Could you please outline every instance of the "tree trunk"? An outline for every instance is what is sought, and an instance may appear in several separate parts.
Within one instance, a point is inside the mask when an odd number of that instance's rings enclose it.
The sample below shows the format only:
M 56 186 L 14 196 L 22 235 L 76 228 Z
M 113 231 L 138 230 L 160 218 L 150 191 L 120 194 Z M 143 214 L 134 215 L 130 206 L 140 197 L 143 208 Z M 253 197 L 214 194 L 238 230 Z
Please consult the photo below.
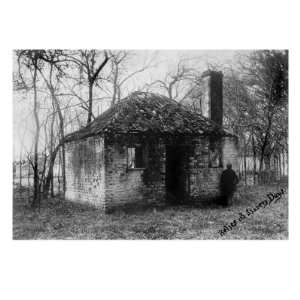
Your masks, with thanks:
M 256 151 L 254 137 L 252 133 L 252 144 L 253 160 L 253 183 L 255 186 L 256 182 L 256 168 L 257 170 L 256 161 Z
M 48 195 L 51 182 L 52 180 L 53 182 L 53 169 L 55 161 L 57 154 L 58 151 L 61 145 L 62 144 L 58 144 L 51 154 L 50 160 L 49 163 L 49 167 L 47 176 L 45 181 L 44 192 L 45 195 Z
M 62 149 L 62 170 L 63 186 L 63 197 L 65 200 L 66 186 L 66 181 L 65 166 L 65 145 L 63 142 L 62 146 L 61 151 Z
M 265 165 L 266 176 L 265 183 L 268 183 L 266 184 L 270 183 L 271 177 L 270 170 L 271 170 L 270 166 L 271 162 L 271 159 L 269 155 L 267 157 L 266 155 L 264 159 Z
M 54 197 L 54 178 L 52 174 L 50 185 L 50 193 L 51 197 Z
M 272 123 L 273 115 L 269 115 L 268 118 L 268 125 L 265 133 L 264 140 L 261 150 L 260 163 L 260 173 L 262 170 L 262 166 L 264 161 L 265 153 L 266 149 L 269 144 L 269 140 L 271 127 Z
M 63 198 L 65 198 L 66 186 L 65 166 L 65 153 L 64 134 L 64 118 L 62 114 L 58 100 L 56 97 L 55 93 L 54 95 L 54 91 L 52 88 L 52 94 L 53 98 L 55 101 L 56 107 L 58 112 L 59 120 L 60 137 L 61 143 L 60 142 L 62 154 L 62 171 L 63 189 Z M 52 177 L 53 175 L 53 169 L 52 171 Z M 54 162 L 53 163 L 54 165 Z
M 244 173 L 245 185 L 247 185 L 247 169 L 246 154 L 244 150 Z
M 276 171 L 276 180 L 280 179 L 279 164 L 279 160 L 277 155 L 275 158 L 274 156 L 274 160 Z
M 282 165 L 281 154 L 279 151 L 279 159 L 278 157 L 279 163 L 279 177 L 281 180 L 282 174 Z
M 60 195 L 61 187 L 60 177 L 61 169 L 61 150 L 59 150 L 59 160 L 58 169 L 59 167 L 58 172 L 57 180 L 58 182 L 58 192 Z
M 113 82 L 113 90 L 112 99 L 111 106 L 112 106 L 116 103 L 117 95 L 117 90 L 118 86 L 117 88 L 118 72 L 118 67 L 116 64 L 116 66 Z
M 55 106 L 53 100 L 52 103 L 53 113 L 52 117 L 50 131 L 50 157 L 52 156 L 53 150 L 54 131 L 55 115 L 54 110 L 55 112 Z M 50 177 L 50 189 L 51 197 L 54 197 L 53 180 L 53 167 L 54 165 L 52 163 L 52 169 Z M 48 195 L 48 190 L 47 193 Z
M 259 163 L 259 172 L 261 173 L 263 170 L 264 156 L 263 152 L 262 154 L 261 152 Z
M 30 197 L 30 166 L 28 162 L 27 163 L 28 167 L 26 168 L 28 168 L 27 173 L 27 181 L 28 187 L 27 185 L 28 195 L 28 200 Z
M 93 105 L 93 85 L 90 81 L 88 88 L 89 92 L 88 107 L 88 113 L 87 124 L 89 124 L 90 123 L 92 119 Z
M 285 151 L 282 152 L 283 156 L 283 176 L 287 175 L 286 174 L 285 170 L 286 172 L 286 166 L 285 162 L 286 164 L 285 155 Z
M 33 166 L 34 176 L 34 191 L 33 196 L 32 207 L 36 207 L 39 202 L 39 183 L 38 162 L 38 148 L 39 140 L 40 128 L 38 112 L 37 93 L 36 80 L 37 82 L 37 65 L 36 67 L 37 62 L 35 60 L 35 65 L 33 79 L 34 100 L 34 118 L 36 127 L 36 131 L 34 141 L 34 162 Z
M 30 167 L 28 163 L 27 162 L 28 167 L 27 168 L 27 180 L 28 188 L 30 188 Z
M 19 175 L 19 179 L 20 189 L 21 191 L 22 183 L 22 158 L 20 153 L 20 160 Z

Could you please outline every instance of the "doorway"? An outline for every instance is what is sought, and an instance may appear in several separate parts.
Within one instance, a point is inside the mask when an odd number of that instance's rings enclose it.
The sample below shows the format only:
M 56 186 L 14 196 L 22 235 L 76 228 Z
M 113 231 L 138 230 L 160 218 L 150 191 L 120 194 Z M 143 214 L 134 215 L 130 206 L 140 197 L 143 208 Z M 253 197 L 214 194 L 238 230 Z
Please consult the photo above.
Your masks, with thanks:
M 178 204 L 183 203 L 186 195 L 186 174 L 185 167 L 186 155 L 187 151 L 186 147 L 180 146 L 166 146 L 166 185 L 167 199 L 170 203 L 174 204 Z

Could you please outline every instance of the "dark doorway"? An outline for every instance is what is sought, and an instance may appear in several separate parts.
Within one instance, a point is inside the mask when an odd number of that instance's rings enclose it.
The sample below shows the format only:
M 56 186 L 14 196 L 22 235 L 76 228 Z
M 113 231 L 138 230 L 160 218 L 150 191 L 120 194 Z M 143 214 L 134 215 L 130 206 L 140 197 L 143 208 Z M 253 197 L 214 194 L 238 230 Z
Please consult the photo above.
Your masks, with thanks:
M 168 201 L 174 204 L 178 204 L 183 203 L 186 195 L 186 177 L 185 166 L 186 148 L 182 146 L 166 146 L 166 185 L 167 197 Z

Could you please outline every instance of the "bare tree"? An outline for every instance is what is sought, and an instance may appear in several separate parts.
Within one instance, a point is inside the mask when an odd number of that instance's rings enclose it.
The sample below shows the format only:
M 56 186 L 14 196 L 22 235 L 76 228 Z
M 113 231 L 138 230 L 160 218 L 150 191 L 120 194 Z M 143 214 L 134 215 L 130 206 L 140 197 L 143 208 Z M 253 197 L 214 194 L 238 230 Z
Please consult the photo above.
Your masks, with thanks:
M 38 69 L 42 67 L 39 55 L 38 50 L 20 50 L 15 52 L 18 58 L 18 62 L 19 68 L 18 72 L 19 86 L 21 86 L 27 90 L 33 89 L 33 112 L 35 123 L 34 150 L 34 158 L 31 162 L 32 167 L 34 172 L 34 192 L 33 196 L 32 207 L 36 207 L 40 202 L 39 177 L 39 165 L 38 152 L 40 132 L 39 108 L 39 104 L 37 94 Z M 24 67 L 26 71 L 29 71 L 31 79 L 29 84 L 25 81 L 23 72 L 22 67 Z
M 254 51 L 243 65 L 243 70 L 246 74 L 245 79 L 250 87 L 255 91 L 254 95 L 257 100 L 256 103 L 260 108 L 261 114 L 260 122 L 254 127 L 257 133 L 260 150 L 260 172 L 263 167 L 264 162 L 266 169 L 270 170 L 270 158 L 273 151 L 272 138 L 278 119 L 278 117 L 283 115 L 283 109 L 287 104 L 288 98 L 288 55 L 287 51 L 272 51 L 266 50 L 264 51 Z
M 141 67 L 137 67 L 133 72 L 129 67 L 130 63 L 135 56 L 135 52 L 133 51 L 119 50 L 121 51 L 109 51 L 110 63 L 110 72 L 104 80 L 109 86 L 106 92 L 111 98 L 111 106 L 115 104 L 116 102 L 120 101 L 123 96 L 124 87 L 129 80 L 141 73 L 155 66 L 154 59 L 155 61 L 155 55 L 144 61 Z
M 267 181 L 270 180 L 270 164 L 272 155 L 278 156 L 281 150 L 287 147 L 287 105 L 287 53 L 279 51 L 255 51 L 248 56 L 243 56 L 240 62 L 242 68 L 235 70 L 230 70 L 224 78 L 224 115 L 225 125 L 232 128 L 235 134 L 245 141 L 242 145 L 241 152 L 244 157 L 252 152 L 253 164 L 253 174 L 255 175 L 257 168 L 256 161 L 259 157 L 259 171 L 261 175 L 265 176 Z M 266 174 L 261 173 L 265 168 Z
M 71 62 L 75 64 L 79 73 L 81 77 L 72 79 L 76 79 L 76 84 L 81 84 L 83 80 L 87 83 L 88 89 L 88 101 L 85 100 L 72 89 L 73 95 L 77 97 L 81 101 L 82 107 L 87 110 L 87 124 L 91 122 L 93 117 L 93 91 L 96 84 L 100 77 L 100 74 L 103 70 L 110 58 L 109 57 L 107 51 L 89 50 L 78 50 L 66 54 L 66 58 Z
M 155 90 L 160 91 L 168 96 L 169 98 L 179 102 L 182 102 L 194 93 L 198 82 L 199 76 L 199 71 L 187 66 L 186 63 L 187 59 L 181 59 L 176 66 L 175 70 L 167 72 L 163 80 L 156 80 L 149 84 L 145 84 L 145 88 L 150 91 Z
M 63 196 L 65 196 L 66 187 L 65 164 L 65 146 L 64 141 L 65 131 L 65 126 L 64 115 L 61 106 L 60 101 L 57 95 L 57 87 L 59 84 L 61 79 L 64 75 L 63 69 L 65 66 L 64 64 L 66 61 L 64 57 L 64 53 L 60 50 L 48 50 L 40 52 L 40 58 L 45 64 L 47 66 L 48 74 L 45 74 L 45 69 L 37 68 L 46 85 L 50 93 L 51 98 L 52 102 L 53 112 L 53 118 L 55 117 L 55 113 L 57 113 L 59 121 L 59 131 L 60 139 L 59 143 L 53 151 L 53 145 L 51 145 L 51 154 L 49 167 L 44 189 L 46 194 L 48 194 L 50 184 L 53 179 L 53 168 L 57 152 L 59 147 L 63 148 L 62 149 L 62 166 L 63 188 Z M 52 130 L 54 123 L 54 118 L 52 121 Z M 53 135 L 50 140 L 53 142 Z

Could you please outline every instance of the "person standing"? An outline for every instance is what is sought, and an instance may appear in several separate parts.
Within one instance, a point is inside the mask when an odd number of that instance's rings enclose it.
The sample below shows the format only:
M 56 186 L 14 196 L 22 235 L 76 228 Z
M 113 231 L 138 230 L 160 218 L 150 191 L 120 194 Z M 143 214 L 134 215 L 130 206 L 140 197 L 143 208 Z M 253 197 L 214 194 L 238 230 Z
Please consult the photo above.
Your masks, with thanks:
M 236 186 L 239 180 L 236 174 L 232 169 L 232 165 L 233 164 L 229 163 L 227 165 L 227 169 L 222 172 L 220 183 L 221 195 L 221 203 L 223 206 L 227 206 L 232 203 L 232 199 L 235 191 L 236 190 Z

